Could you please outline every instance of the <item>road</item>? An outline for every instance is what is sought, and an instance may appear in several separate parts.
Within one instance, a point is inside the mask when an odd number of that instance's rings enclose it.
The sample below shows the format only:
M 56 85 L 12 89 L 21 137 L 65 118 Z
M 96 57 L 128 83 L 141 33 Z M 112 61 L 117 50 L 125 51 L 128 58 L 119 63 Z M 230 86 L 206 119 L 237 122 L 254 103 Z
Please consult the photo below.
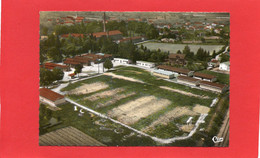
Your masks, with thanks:
M 228 46 L 224 49 L 226 50 L 215 57 L 216 60 L 219 60 L 220 55 L 224 54 L 224 53 L 228 52 L 228 50 L 229 46 Z
M 220 147 L 224 147 L 228 146 L 229 142 L 229 110 L 228 110 L 224 120 L 223 119 L 223 123 L 217 136 L 219 138 L 223 138 L 223 142 L 217 143 L 216 142 L 215 146 Z

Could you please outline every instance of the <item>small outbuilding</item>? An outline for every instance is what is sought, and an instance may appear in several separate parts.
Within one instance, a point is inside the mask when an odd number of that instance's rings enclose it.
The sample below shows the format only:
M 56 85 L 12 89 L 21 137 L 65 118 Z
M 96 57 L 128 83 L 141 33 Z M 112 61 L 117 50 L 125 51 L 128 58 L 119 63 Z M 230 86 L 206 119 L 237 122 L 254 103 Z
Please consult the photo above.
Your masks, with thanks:
M 199 79 L 191 78 L 193 77 L 182 76 L 178 76 L 177 78 L 177 82 L 184 84 L 190 85 L 193 86 L 199 86 L 200 79 L 199 81 Z
M 114 58 L 113 62 L 120 64 L 130 64 L 131 63 L 129 59 L 119 58 Z
M 229 61 L 227 62 L 220 63 L 219 68 L 219 70 L 230 71 L 230 62 Z

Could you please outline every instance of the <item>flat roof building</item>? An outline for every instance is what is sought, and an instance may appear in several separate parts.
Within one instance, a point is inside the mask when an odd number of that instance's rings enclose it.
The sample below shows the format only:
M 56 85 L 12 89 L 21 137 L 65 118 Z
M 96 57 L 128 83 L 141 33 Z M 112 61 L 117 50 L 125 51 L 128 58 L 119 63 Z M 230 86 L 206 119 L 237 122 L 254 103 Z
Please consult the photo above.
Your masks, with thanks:
M 174 73 L 170 71 L 163 70 L 157 69 L 159 70 L 154 70 L 152 73 L 153 75 L 159 77 L 163 78 L 170 79 L 174 78 Z

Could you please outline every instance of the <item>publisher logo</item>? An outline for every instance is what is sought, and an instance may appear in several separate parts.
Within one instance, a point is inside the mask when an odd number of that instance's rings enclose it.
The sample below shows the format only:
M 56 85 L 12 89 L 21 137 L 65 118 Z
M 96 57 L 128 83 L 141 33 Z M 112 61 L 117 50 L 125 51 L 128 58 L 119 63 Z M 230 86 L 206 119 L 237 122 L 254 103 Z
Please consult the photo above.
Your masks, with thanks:
M 223 138 L 219 138 L 216 136 L 215 135 L 212 139 L 213 142 L 216 143 L 223 142 Z

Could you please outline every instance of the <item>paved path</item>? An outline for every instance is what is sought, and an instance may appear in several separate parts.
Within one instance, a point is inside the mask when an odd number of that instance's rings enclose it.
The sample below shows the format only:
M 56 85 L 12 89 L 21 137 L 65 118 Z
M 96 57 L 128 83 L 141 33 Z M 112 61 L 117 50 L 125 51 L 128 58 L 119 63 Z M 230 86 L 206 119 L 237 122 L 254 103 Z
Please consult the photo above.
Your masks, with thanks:
M 221 55 L 227 52 L 229 47 L 230 46 L 227 46 L 224 51 L 215 57 L 216 60 L 219 60 L 220 55 Z

